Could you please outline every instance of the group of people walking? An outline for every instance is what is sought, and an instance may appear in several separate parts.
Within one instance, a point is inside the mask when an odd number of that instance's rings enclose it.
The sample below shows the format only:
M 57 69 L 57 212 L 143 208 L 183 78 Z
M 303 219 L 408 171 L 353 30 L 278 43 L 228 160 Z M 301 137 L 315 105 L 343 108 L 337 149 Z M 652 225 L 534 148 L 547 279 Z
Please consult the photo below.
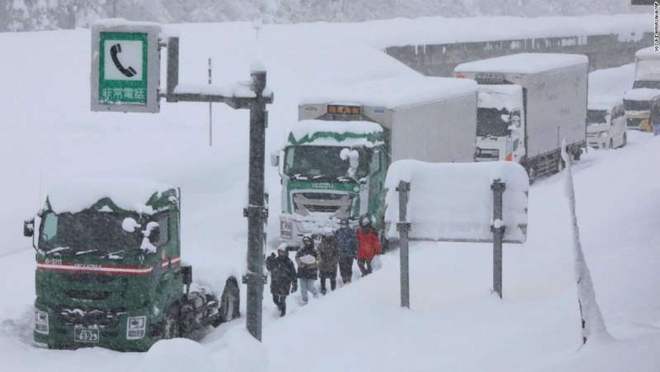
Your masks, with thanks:
M 338 229 L 334 231 L 329 230 L 319 235 L 314 239 L 309 235 L 305 235 L 302 239 L 303 246 L 297 250 L 295 257 L 297 270 L 284 247 L 279 248 L 276 256 L 273 252 L 266 260 L 266 266 L 271 274 L 271 292 L 273 296 L 273 301 L 278 308 L 282 317 L 286 314 L 286 297 L 300 287 L 303 306 L 308 302 L 308 292 L 316 298 L 319 294 L 314 282 L 320 278 L 320 290 L 323 295 L 327 292 L 326 281 L 330 282 L 330 290 L 334 291 L 337 286 L 337 268 L 344 285 L 350 283 L 353 275 L 353 264 L 356 259 L 362 276 L 372 273 L 372 261 L 375 256 L 382 253 L 379 237 L 369 218 L 364 216 L 359 219 L 360 225 L 356 231 L 350 227 L 348 219 L 342 219 Z

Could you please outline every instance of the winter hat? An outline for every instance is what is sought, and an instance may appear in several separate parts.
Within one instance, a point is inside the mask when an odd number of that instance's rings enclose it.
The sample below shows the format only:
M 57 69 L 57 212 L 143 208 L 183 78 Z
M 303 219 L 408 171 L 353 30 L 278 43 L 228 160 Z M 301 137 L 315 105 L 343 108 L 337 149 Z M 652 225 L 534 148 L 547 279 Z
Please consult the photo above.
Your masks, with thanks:
M 366 216 L 362 216 L 360 220 L 360 225 L 362 226 L 366 226 L 371 224 L 371 222 L 368 216 L 364 215 Z

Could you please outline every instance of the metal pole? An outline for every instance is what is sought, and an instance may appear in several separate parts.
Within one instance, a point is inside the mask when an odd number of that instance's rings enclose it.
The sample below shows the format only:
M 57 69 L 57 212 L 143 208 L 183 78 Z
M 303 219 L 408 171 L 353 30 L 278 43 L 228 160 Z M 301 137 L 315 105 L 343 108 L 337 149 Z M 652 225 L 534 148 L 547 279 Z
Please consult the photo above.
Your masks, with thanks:
M 167 45 L 167 77 L 166 100 L 168 102 L 177 102 L 177 99 L 175 98 L 174 91 L 178 83 L 179 68 L 178 64 L 179 60 L 179 37 L 169 37 Z
M 411 225 L 406 220 L 406 213 L 408 201 L 408 193 L 410 190 L 410 183 L 401 181 L 396 189 L 399 193 L 399 221 L 397 224 L 397 230 L 399 231 L 400 243 L 400 276 L 401 298 L 401 307 L 410 308 L 409 281 L 409 244 L 408 237 Z
M 212 102 L 209 102 L 209 146 L 212 146 Z M 208 84 L 211 85 L 212 83 L 212 59 L 208 57 Z
M 502 220 L 502 197 L 506 186 L 500 179 L 496 179 L 491 186 L 491 190 L 493 190 L 494 201 L 493 210 L 493 225 L 490 227 L 494 235 L 493 246 L 493 289 L 502 299 L 502 246 L 505 227 Z
M 244 213 L 248 218 L 248 273 L 244 281 L 247 282 L 247 330 L 260 342 L 262 338 L 262 308 L 264 283 L 263 272 L 264 259 L 263 252 L 263 238 L 264 220 L 267 216 L 267 211 L 264 206 L 265 131 L 267 123 L 266 100 L 262 97 L 266 84 L 266 72 L 255 72 L 251 74 L 252 80 L 252 90 L 256 93 L 256 98 L 252 99 L 250 105 L 250 138 L 249 161 L 249 204 Z

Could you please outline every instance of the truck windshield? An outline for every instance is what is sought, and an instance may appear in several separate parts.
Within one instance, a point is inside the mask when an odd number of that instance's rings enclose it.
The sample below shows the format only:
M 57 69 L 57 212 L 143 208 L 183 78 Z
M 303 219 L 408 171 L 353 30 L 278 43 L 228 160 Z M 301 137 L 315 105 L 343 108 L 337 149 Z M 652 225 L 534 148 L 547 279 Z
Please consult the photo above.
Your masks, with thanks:
M 650 106 L 650 105 L 649 101 L 644 101 L 628 100 L 624 99 L 624 108 L 625 110 L 638 111 L 648 111 Z
M 328 177 L 342 177 L 347 176 L 347 172 L 349 168 L 349 161 L 340 159 L 340 153 L 343 147 L 331 146 L 298 146 L 294 147 L 288 147 L 285 154 L 284 173 L 289 176 L 296 175 L 315 177 L 327 176 Z M 352 150 L 357 150 L 359 154 L 359 165 L 356 173 L 356 177 L 360 178 L 368 175 L 372 152 L 370 148 L 356 147 Z
M 66 254 L 72 253 L 77 254 L 98 252 L 103 254 L 121 250 L 140 247 L 141 239 L 139 232 L 129 233 L 122 228 L 123 219 L 129 216 L 138 219 L 138 214 L 130 215 L 125 213 L 103 212 L 80 212 L 75 214 L 69 213 L 56 214 L 52 213 L 46 214 L 41 225 L 41 232 L 39 248 L 47 252 L 56 250 Z
M 588 110 L 587 115 L 587 123 L 590 124 L 596 124 L 607 123 L 606 117 L 608 113 L 607 111 L 603 110 Z
M 478 108 L 477 115 L 477 136 L 489 136 L 489 135 L 501 137 L 509 135 L 509 130 L 508 130 L 510 123 L 504 121 L 502 116 L 509 116 L 509 111 L 505 109 L 499 110 L 495 108 Z

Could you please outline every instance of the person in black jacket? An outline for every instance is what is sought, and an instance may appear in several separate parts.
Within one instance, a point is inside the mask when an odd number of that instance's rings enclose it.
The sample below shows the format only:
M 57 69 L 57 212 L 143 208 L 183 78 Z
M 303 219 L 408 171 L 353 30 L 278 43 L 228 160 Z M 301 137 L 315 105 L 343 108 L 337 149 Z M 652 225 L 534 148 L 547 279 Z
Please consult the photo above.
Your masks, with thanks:
M 318 270 L 317 253 L 311 236 L 305 235 L 302 240 L 304 246 L 298 250 L 295 260 L 298 266 L 298 276 L 300 283 L 302 302 L 304 306 L 308 301 L 308 296 L 307 292 L 310 291 L 315 298 L 319 295 L 314 283 L 318 278 Z
M 280 311 L 280 316 L 284 316 L 286 313 L 286 297 L 297 290 L 296 275 L 296 271 L 293 262 L 288 256 L 285 248 L 283 247 L 278 248 L 277 257 L 273 252 L 266 260 L 266 267 L 271 273 L 271 292 L 273 296 L 273 301 Z

